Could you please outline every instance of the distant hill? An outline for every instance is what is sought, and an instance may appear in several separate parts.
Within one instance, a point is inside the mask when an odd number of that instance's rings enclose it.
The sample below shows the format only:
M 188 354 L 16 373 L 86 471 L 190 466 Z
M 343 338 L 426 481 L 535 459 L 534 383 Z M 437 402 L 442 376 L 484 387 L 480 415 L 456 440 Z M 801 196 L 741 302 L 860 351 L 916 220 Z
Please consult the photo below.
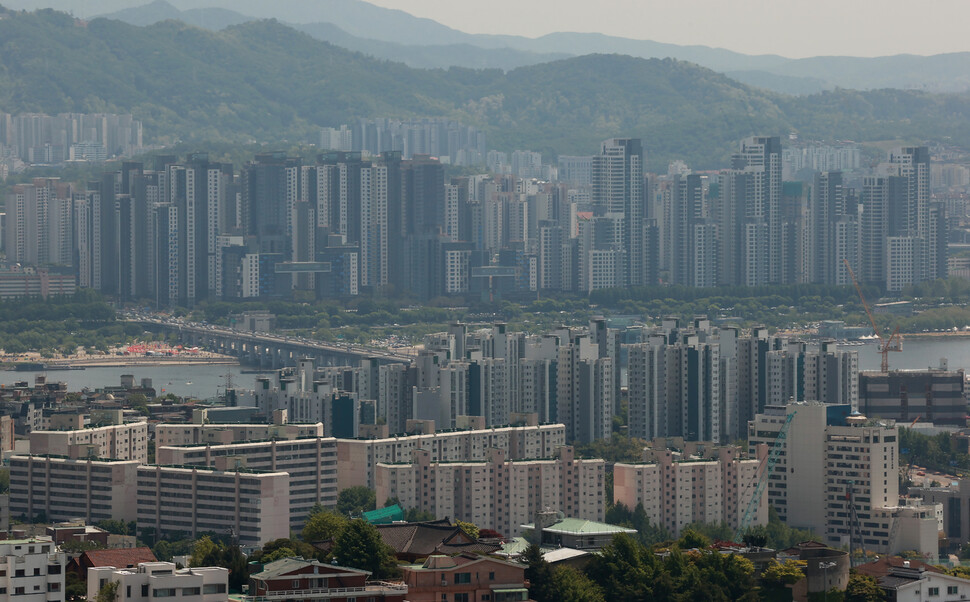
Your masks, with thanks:
M 683 61 L 633 58 L 619 55 L 591 55 L 538 64 L 506 72 L 496 69 L 417 69 L 352 52 L 318 40 L 275 21 L 252 21 L 213 32 L 170 20 L 142 28 L 106 18 L 79 23 L 64 13 L 6 13 L 0 21 L 0 110 L 11 112 L 129 111 L 145 122 L 147 136 L 165 141 L 313 140 L 317 127 L 344 124 L 358 117 L 448 116 L 486 129 L 492 147 L 573 154 L 594 152 L 600 139 L 620 135 L 642 137 L 652 166 L 663 167 L 670 158 L 684 158 L 697 168 L 721 167 L 739 139 L 755 133 L 783 135 L 796 130 L 803 137 L 909 141 L 947 136 L 970 147 L 970 96 L 937 95 L 919 91 L 886 90 L 871 92 L 841 90 L 803 97 L 785 96 L 746 86 L 723 75 Z

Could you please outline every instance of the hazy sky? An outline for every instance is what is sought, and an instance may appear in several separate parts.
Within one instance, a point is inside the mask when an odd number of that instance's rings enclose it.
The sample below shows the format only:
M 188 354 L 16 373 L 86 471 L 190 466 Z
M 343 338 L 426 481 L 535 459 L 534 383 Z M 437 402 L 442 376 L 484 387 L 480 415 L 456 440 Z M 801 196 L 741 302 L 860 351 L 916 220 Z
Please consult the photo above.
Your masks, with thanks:
M 403 10 L 416 16 L 427 17 L 459 30 L 471 33 L 501 33 L 535 37 L 555 31 L 601 32 L 612 35 L 680 44 L 700 44 L 725 48 L 750 54 L 780 54 L 791 57 L 826 55 L 873 56 L 906 53 L 927 55 L 947 52 L 970 51 L 970 0 L 555 0 L 367 0 L 373 4 Z

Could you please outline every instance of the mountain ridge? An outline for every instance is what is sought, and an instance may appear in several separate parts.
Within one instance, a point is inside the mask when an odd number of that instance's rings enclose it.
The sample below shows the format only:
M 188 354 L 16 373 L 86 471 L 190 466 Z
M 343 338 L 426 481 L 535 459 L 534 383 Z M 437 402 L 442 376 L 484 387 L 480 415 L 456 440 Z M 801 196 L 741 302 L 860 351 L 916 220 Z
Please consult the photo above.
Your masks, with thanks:
M 793 131 L 808 138 L 910 141 L 947 136 L 970 147 L 970 99 L 967 95 L 891 90 L 868 92 L 837 90 L 806 97 L 785 96 L 750 87 L 711 70 L 673 59 L 642 59 L 621 55 L 587 55 L 513 69 L 416 69 L 334 46 L 272 20 L 247 22 L 215 32 L 168 20 L 143 28 L 104 18 L 80 22 L 61 12 L 7 13 L 0 23 L 0 110 L 8 112 L 130 112 L 145 122 L 146 136 L 159 142 L 314 140 L 319 127 L 351 123 L 361 117 L 419 118 L 441 116 L 482 128 L 489 135 L 489 147 L 502 150 L 529 149 L 554 154 L 591 154 L 602 139 L 617 136 L 642 137 L 651 165 L 661 169 L 670 158 L 686 159 L 695 169 L 722 168 L 740 138 L 756 134 L 786 135 Z

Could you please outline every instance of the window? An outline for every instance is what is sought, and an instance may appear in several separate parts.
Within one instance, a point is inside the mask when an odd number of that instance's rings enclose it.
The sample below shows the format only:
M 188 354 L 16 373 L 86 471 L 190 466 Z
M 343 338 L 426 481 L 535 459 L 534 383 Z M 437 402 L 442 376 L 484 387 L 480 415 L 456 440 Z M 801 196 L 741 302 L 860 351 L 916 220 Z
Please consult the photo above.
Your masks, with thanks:
M 182 589 L 182 596 L 196 596 L 200 595 L 201 591 L 201 587 L 186 587 Z
M 157 588 L 152 590 L 152 595 L 154 598 L 173 597 L 175 596 L 175 588 Z
M 490 581 L 494 581 L 495 579 L 495 574 L 494 572 L 490 572 L 489 575 L 489 579 Z
M 47 590 L 49 592 L 59 592 L 60 590 L 60 583 L 48 583 Z
M 141 587 L 141 597 L 148 597 L 148 592 L 149 588 L 148 584 L 143 584 Z
M 470 583 L 470 573 L 456 573 L 454 576 L 454 584 L 466 584 Z
M 221 593 L 226 593 L 226 584 L 221 583 L 219 584 L 208 584 L 203 586 L 203 595 Z
M 467 593 L 456 593 L 454 596 L 454 601 L 457 602 L 469 602 L 469 594 Z
M 958 586 L 947 586 L 947 594 L 950 595 L 954 595 L 958 594 Z
M 132 594 L 131 593 L 132 590 L 131 585 L 127 585 L 126 588 L 126 598 L 131 598 Z
M 15 572 L 15 578 L 18 577 L 23 577 L 25 576 L 25 572 L 24 569 L 17 569 Z
M 58 563 L 54 565 L 49 565 L 48 568 L 48 575 L 56 575 L 61 574 L 61 567 Z
M 25 593 L 25 588 L 23 587 L 16 587 L 15 590 L 15 595 L 24 595 Z
M 938 596 L 939 594 L 939 587 L 929 587 L 927 590 L 929 596 Z

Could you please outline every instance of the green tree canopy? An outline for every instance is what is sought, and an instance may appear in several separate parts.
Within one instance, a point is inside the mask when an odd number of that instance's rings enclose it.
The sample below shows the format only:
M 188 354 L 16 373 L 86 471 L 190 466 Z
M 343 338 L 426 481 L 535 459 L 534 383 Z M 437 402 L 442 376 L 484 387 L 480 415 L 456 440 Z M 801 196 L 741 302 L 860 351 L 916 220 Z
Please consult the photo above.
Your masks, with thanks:
M 381 538 L 380 534 L 374 526 L 361 519 L 354 519 L 345 527 L 335 539 L 332 551 L 332 555 L 338 564 L 371 572 L 373 578 L 378 579 L 393 577 L 397 575 L 398 571 L 393 551 Z
M 301 538 L 306 542 L 315 542 L 331 540 L 337 537 L 340 532 L 350 521 L 343 515 L 325 510 L 319 512 L 313 513 L 306 522 L 301 534 Z
M 354 486 L 339 491 L 337 503 L 337 512 L 345 516 L 349 514 L 355 515 L 359 515 L 363 512 L 376 509 L 376 494 L 372 489 L 362 486 Z

